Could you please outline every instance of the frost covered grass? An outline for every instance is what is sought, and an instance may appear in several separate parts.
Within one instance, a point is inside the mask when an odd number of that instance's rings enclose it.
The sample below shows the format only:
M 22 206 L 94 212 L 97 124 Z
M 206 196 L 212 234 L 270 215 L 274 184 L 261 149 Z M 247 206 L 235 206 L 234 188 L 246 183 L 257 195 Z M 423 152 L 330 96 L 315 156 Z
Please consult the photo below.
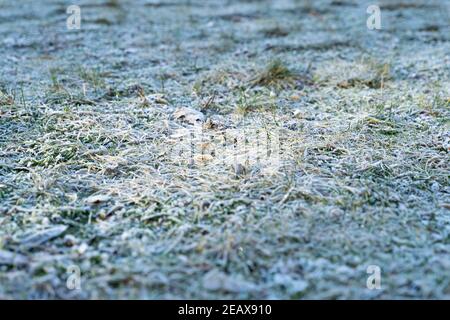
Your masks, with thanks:
M 382 33 L 365 29 L 365 3 L 348 1 L 210 1 L 202 3 L 179 1 L 166 2 L 144 1 L 99 1 L 84 8 L 87 21 L 79 32 L 61 29 L 63 1 L 31 1 L 24 7 L 13 3 L 3 4 L 3 17 L 17 17 L 0 23 L 0 32 L 8 35 L 0 48 L 0 83 L 0 298 L 315 298 L 450 298 L 449 137 L 450 86 L 448 28 L 426 28 L 429 21 L 443 19 L 439 1 L 432 5 L 413 0 L 411 5 L 389 2 Z M 382 290 L 366 289 L 368 265 L 379 265 L 382 271 Z M 67 269 L 77 265 L 81 271 L 81 291 L 67 289 Z M 235 151 L 245 150 L 251 157 L 216 161 Z M 395 19 L 398 12 L 415 19 Z

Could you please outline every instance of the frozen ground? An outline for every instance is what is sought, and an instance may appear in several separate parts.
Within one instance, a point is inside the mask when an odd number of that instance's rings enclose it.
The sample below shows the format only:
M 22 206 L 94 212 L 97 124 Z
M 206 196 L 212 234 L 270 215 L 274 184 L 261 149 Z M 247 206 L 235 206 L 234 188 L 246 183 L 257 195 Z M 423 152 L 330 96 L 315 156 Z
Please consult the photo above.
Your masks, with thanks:
M 366 9 L 372 1 L 341 0 L 307 1 L 206 0 L 76 1 L 81 7 L 81 30 L 66 30 L 68 1 L 0 1 L 0 8 L 0 298 L 311 298 L 315 299 L 450 298 L 450 242 L 449 155 L 450 51 L 449 4 L 445 1 L 381 1 L 382 30 L 368 30 Z M 249 159 L 224 160 L 246 136 L 251 150 L 263 134 L 280 147 Z M 381 267 L 381 290 L 366 289 L 368 265 Z M 78 267 L 81 273 L 81 290 L 68 290 L 67 279 Z M 203 114 L 182 114 L 181 107 L 195 109 Z M 189 123 L 194 115 L 198 121 Z

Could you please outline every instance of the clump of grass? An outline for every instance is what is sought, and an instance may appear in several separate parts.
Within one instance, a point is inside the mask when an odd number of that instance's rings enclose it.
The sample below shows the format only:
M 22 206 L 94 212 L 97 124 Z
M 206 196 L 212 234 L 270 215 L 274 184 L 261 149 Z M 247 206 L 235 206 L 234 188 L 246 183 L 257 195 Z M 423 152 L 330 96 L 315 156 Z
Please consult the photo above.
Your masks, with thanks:
M 248 96 L 245 91 L 241 91 L 236 105 L 236 112 L 239 114 L 244 115 L 255 109 L 259 107 L 260 103 L 257 96 L 253 95 L 254 96 Z
M 418 105 L 428 114 L 432 116 L 437 117 L 444 116 L 445 112 L 445 110 L 449 110 L 450 106 L 450 99 L 447 99 L 439 95 L 436 95 L 432 97 L 420 96 L 418 100 Z
M 104 78 L 105 74 L 101 73 L 96 70 L 83 68 L 79 68 L 79 75 L 82 79 L 95 88 L 102 88 L 106 86 L 106 84 Z
M 218 68 L 218 69 L 209 71 L 201 75 L 195 82 L 192 87 L 193 92 L 198 96 L 202 98 L 206 96 L 210 96 L 216 91 L 229 90 L 233 90 L 242 86 L 246 81 L 246 74 L 241 70 L 232 69 L 224 68 Z
M 51 68 L 49 69 L 51 84 L 51 89 L 56 92 L 59 91 L 63 90 L 63 87 L 60 82 L 59 79 L 58 74 L 62 71 L 58 68 Z
M 374 77 L 369 81 L 368 81 L 367 85 L 372 88 L 383 88 L 384 86 L 385 81 L 389 80 L 391 76 L 391 67 L 389 63 L 382 63 L 372 62 L 372 63 L 371 67 L 374 72 Z
M 263 33 L 266 37 L 273 37 L 271 38 L 280 37 L 284 37 L 288 35 L 290 33 L 287 30 L 278 26 L 275 27 L 263 30 L 262 34 Z
M 98 18 L 93 21 L 96 24 L 101 25 L 105 25 L 109 26 L 113 24 L 114 23 L 110 20 L 106 18 Z
M 279 59 L 276 59 L 269 62 L 265 69 L 263 70 L 252 79 L 251 82 L 252 87 L 259 86 L 268 87 L 276 89 L 294 88 L 301 79 L 299 74 L 291 70 L 284 62 Z
M 49 68 L 50 79 L 51 83 L 49 89 L 46 93 L 45 102 L 49 104 L 61 105 L 66 108 L 70 106 L 85 105 L 90 105 L 94 104 L 92 100 L 87 99 L 86 96 L 79 92 L 71 90 L 64 86 L 60 79 L 60 77 L 62 70 L 58 68 Z
M 257 75 L 252 82 L 252 86 L 260 86 L 280 88 L 285 87 L 293 87 L 296 79 L 296 75 L 279 59 L 275 59 L 268 64 L 266 68 Z
M 236 104 L 236 112 L 241 115 L 245 115 L 251 112 L 259 110 L 271 110 L 275 109 L 276 105 L 273 97 L 269 94 L 265 94 L 261 92 L 256 93 L 248 92 L 250 91 L 241 90 Z
M 390 67 L 390 63 L 381 63 L 373 61 L 367 61 L 367 69 L 368 75 L 363 77 L 355 77 L 339 82 L 337 86 L 344 89 L 361 86 L 365 86 L 369 88 L 376 89 L 381 89 L 385 87 L 385 83 L 391 78 Z

